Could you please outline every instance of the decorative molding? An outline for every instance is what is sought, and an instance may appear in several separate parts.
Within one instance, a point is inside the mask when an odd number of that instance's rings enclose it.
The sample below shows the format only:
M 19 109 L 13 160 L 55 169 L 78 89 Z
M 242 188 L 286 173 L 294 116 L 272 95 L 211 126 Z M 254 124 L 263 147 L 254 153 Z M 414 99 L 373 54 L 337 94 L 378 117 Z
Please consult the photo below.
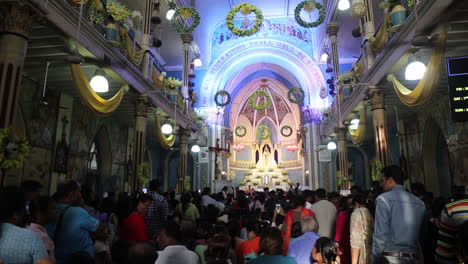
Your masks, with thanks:
M 4 33 L 8 33 L 15 34 L 27 39 L 32 29 L 32 24 L 37 14 L 26 2 L 8 2 L 2 4 L 1 8 L 6 14 L 3 21 L 1 31 Z
M 337 22 L 333 21 L 333 22 L 328 23 L 326 33 L 330 36 L 337 36 L 339 29 L 339 24 Z
M 191 34 L 181 34 L 181 38 L 184 44 L 190 44 L 193 40 L 193 35 Z
M 384 98 L 385 100 L 385 94 L 383 90 L 379 89 L 371 89 L 369 93 L 370 97 L 371 109 L 373 111 L 379 109 L 385 109 L 385 103 Z
M 336 129 L 334 130 L 337 136 L 338 141 L 346 141 L 347 135 L 347 129 L 344 127 L 336 127 L 338 128 L 334 128 Z

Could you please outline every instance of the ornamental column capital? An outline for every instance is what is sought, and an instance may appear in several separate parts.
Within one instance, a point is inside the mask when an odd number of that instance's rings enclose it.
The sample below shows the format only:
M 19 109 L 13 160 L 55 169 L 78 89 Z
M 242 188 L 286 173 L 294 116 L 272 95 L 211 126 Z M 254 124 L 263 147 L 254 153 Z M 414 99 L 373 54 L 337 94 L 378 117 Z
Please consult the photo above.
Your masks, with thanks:
M 385 103 L 384 98 L 385 100 L 385 94 L 383 90 L 383 89 L 376 88 L 374 87 L 369 90 L 370 101 L 371 105 L 371 110 L 373 111 L 379 109 L 385 109 Z
M 190 33 L 186 34 L 181 34 L 181 38 L 184 44 L 190 44 L 193 40 L 193 35 Z
M 135 107 L 135 116 L 141 116 L 146 117 L 147 115 L 148 108 L 150 105 L 148 97 L 146 94 L 141 94 L 135 101 L 134 105 Z
M 326 31 L 329 36 L 337 36 L 339 28 L 339 24 L 335 21 L 331 22 L 327 24 L 327 29 Z
M 336 127 L 334 131 L 336 133 L 338 141 L 346 141 L 347 135 L 347 131 L 346 127 Z
M 15 34 L 27 39 L 32 29 L 32 24 L 36 16 L 38 15 L 27 3 L 19 1 L 20 2 L 11 2 L 3 3 L 0 7 L 5 15 L 4 18 L 4 22 L 1 27 L 0 31 L 3 33 Z

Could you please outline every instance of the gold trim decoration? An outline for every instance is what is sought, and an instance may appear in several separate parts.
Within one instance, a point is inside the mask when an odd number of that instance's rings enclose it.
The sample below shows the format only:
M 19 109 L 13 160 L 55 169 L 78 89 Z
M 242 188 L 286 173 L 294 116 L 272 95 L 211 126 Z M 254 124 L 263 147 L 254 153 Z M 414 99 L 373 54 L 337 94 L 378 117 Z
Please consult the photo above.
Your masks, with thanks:
M 73 80 L 78 91 L 84 102 L 88 107 L 88 108 L 96 113 L 101 114 L 109 114 L 116 110 L 120 104 L 124 95 L 127 84 L 125 83 L 122 87 L 111 99 L 107 100 L 101 97 L 91 88 L 90 83 L 82 69 L 80 64 L 71 64 L 71 71 Z
M 354 130 L 355 129 L 348 128 L 352 141 L 355 145 L 360 145 L 363 143 L 365 136 L 366 132 L 366 128 L 367 112 L 365 107 L 363 107 L 360 113 L 359 124 L 358 129 Z
M 120 35 L 124 40 L 124 45 L 126 52 L 126 56 L 133 64 L 137 66 L 141 64 L 143 60 L 145 51 L 144 49 L 139 49 L 141 50 L 137 51 L 135 40 L 133 42 L 128 33 L 128 31 L 125 27 L 119 26 L 119 31 Z
M 156 87 L 160 89 L 163 89 L 164 78 L 166 77 L 160 75 L 162 74 L 159 74 L 159 76 L 157 71 L 153 66 L 152 72 L 152 76 L 153 82 Z
M 411 90 L 407 88 L 398 80 L 394 74 L 388 75 L 389 79 L 392 83 L 397 95 L 404 104 L 411 107 L 420 106 L 426 104 L 431 98 L 438 85 L 440 77 L 441 66 L 443 65 L 443 61 L 445 52 L 447 33 L 442 31 L 439 36 L 436 47 L 432 55 L 423 78 L 419 82 L 414 90 Z
M 354 73 L 355 71 L 355 76 L 356 76 L 358 80 L 364 75 L 365 69 L 365 63 L 363 57 L 361 56 L 358 60 L 358 61 L 354 63 L 353 68 Z
M 164 149 L 169 149 L 174 145 L 176 138 L 177 137 L 173 134 L 172 134 L 168 137 L 167 137 L 163 134 L 161 130 L 161 125 L 158 116 L 157 112 L 155 115 L 156 134 L 157 137 L 161 145 Z
M 76 5 L 84 5 L 89 1 L 87 0 L 69 0 L 70 2 Z
M 391 22 L 391 17 L 388 13 L 385 17 L 383 22 L 375 36 L 371 38 L 370 42 L 373 49 L 376 54 L 379 54 L 385 47 L 389 41 L 390 40 L 390 36 L 388 30 L 388 28 Z

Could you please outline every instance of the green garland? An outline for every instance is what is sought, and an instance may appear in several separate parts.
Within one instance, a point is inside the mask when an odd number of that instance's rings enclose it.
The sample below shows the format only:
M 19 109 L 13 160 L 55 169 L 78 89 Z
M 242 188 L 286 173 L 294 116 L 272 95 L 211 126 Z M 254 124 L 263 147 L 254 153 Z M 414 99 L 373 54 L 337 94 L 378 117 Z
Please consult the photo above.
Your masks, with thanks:
M 150 172 L 149 164 L 147 162 L 143 162 L 137 166 L 137 174 L 138 180 L 141 184 L 145 184 L 149 183 L 150 179 L 151 179 Z
M 195 28 L 199 25 L 200 21 L 200 16 L 199 14 L 194 8 L 190 7 L 185 7 L 181 8 L 178 8 L 175 12 L 171 20 L 171 27 L 177 32 L 183 34 L 188 34 L 194 31 Z M 182 11 L 182 13 L 191 14 L 189 15 L 193 18 L 193 22 L 192 25 L 188 27 L 184 26 L 183 27 L 178 24 L 177 18 L 180 14 Z
M 296 8 L 295 9 L 295 19 L 298 24 L 303 27 L 308 28 L 316 27 L 323 23 L 325 19 L 326 15 L 326 12 L 324 8 L 320 3 L 310 0 L 306 1 L 304 1 L 298 4 Z M 313 22 L 307 22 L 302 19 L 300 14 L 305 5 L 309 5 L 310 4 L 314 4 L 315 6 L 319 11 L 319 17 L 317 21 Z
M 303 102 L 305 97 L 305 93 L 304 93 L 303 89 L 302 89 L 298 87 L 293 87 L 295 88 L 291 88 L 288 92 L 288 100 L 293 103 L 299 104 Z M 294 99 L 293 97 L 294 93 L 300 93 L 300 96 L 298 98 Z
M 217 92 L 214 97 L 214 102 L 215 100 L 216 105 L 221 106 L 225 106 L 229 104 L 231 100 L 231 95 L 225 90 L 221 90 Z M 219 96 L 227 96 L 227 98 L 226 102 L 223 103 L 218 101 Z
M 260 125 L 257 129 L 257 137 L 262 140 L 266 140 L 266 139 L 270 138 L 271 134 L 271 131 L 269 127 L 265 125 Z M 264 131 L 262 130 L 266 130 L 267 132 L 268 133 L 264 136 L 262 132 Z
M 7 169 L 18 168 L 22 166 L 23 162 L 29 154 L 30 150 L 28 142 L 25 138 L 18 138 L 11 134 L 11 131 L 8 129 L 0 129 L 0 169 Z
M 286 137 L 290 137 L 292 135 L 293 131 L 293 129 L 289 126 L 285 125 L 287 126 L 283 126 L 280 131 L 283 136 Z M 289 130 L 289 133 L 285 133 L 284 130 Z
M 251 107 L 257 110 L 263 110 L 267 109 L 270 105 L 271 103 L 271 99 L 269 95 L 266 91 L 261 90 L 257 90 L 259 91 L 256 91 L 251 95 L 249 99 L 249 103 Z M 265 103 L 261 105 L 257 105 L 255 101 L 258 96 L 259 96 L 261 95 L 265 96 Z
M 255 6 L 250 4 L 245 3 L 241 3 L 241 4 L 234 6 L 229 12 L 226 18 L 226 23 L 229 30 L 235 35 L 243 37 L 244 36 L 250 36 L 258 32 L 261 27 L 262 24 L 264 19 L 262 12 L 262 11 Z M 244 30 L 244 29 L 235 28 L 234 24 L 234 20 L 235 14 L 241 10 L 241 9 L 250 11 L 254 13 L 255 13 L 256 17 L 255 23 L 252 28 Z
M 246 126 L 241 126 L 243 125 L 236 127 L 235 132 L 236 136 L 240 137 L 244 137 L 246 135 L 247 131 L 245 127 Z M 244 133 L 240 133 L 239 130 L 242 130 L 243 132 Z

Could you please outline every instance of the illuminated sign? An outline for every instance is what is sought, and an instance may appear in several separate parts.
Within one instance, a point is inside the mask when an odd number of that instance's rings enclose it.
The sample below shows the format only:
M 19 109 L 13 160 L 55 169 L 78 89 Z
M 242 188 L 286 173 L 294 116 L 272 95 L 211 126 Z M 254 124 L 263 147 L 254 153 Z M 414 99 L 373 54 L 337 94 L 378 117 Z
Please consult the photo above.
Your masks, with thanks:
M 447 58 L 447 69 L 449 88 L 449 92 L 450 104 L 452 120 L 455 122 L 464 122 L 468 121 L 468 57 L 455 57 L 453 58 Z

